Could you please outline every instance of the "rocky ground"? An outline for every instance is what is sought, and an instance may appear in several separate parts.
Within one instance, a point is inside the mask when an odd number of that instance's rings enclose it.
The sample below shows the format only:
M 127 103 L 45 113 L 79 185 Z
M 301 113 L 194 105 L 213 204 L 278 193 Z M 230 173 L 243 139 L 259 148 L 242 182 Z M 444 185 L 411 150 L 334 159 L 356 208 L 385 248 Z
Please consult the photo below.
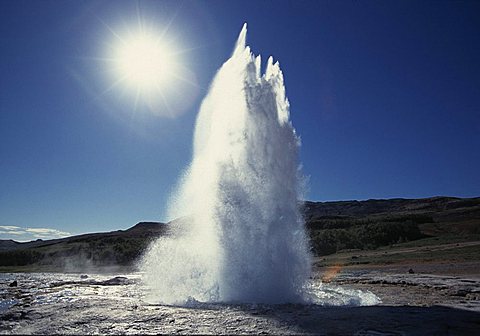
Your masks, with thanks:
M 407 272 L 402 274 L 387 272 L 380 270 L 365 270 L 363 271 L 348 271 L 343 274 L 338 275 L 332 282 L 339 286 L 349 287 L 366 291 L 371 291 L 381 298 L 382 305 L 389 305 L 398 306 L 402 305 L 411 306 L 430 307 L 436 305 L 448 306 L 480 313 L 480 279 L 476 277 L 460 276 L 435 275 L 431 274 L 411 274 Z
M 193 302 L 183 307 L 151 304 L 145 301 L 143 295 L 145 291 L 138 273 L 109 275 L 51 274 L 3 274 L 0 280 L 1 296 L 0 317 L 0 333 L 7 334 L 155 334 L 161 333 L 242 334 L 303 334 L 348 335 L 476 335 L 480 327 L 480 278 L 474 274 L 454 275 L 435 275 L 416 272 L 399 272 L 400 268 L 371 267 L 366 269 L 333 266 L 316 269 L 314 281 L 324 293 L 338 294 L 338 287 L 370 291 L 380 297 L 381 303 L 371 306 L 326 306 L 319 303 L 311 304 L 258 305 L 254 304 L 204 304 Z M 18 285 L 9 287 L 15 279 Z

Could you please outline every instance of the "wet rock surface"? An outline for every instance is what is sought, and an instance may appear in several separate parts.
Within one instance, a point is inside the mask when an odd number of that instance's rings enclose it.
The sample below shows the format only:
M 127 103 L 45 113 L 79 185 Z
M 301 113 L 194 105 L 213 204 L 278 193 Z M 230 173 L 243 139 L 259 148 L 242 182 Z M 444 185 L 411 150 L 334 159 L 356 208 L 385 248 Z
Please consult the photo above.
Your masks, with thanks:
M 338 275 L 334 281 L 337 285 L 351 287 L 362 290 L 369 290 L 373 292 L 382 299 L 382 304 L 420 306 L 447 305 L 452 307 L 474 311 L 480 314 L 480 279 L 476 278 L 468 278 L 457 276 L 434 275 L 409 273 L 409 274 L 393 274 L 376 271 L 366 272 L 360 272 L 356 271 Z
M 257 304 L 205 304 L 193 302 L 184 307 L 149 304 L 143 296 L 146 290 L 141 283 L 139 274 L 113 275 L 89 275 L 88 281 L 75 274 L 3 274 L 0 278 L 0 334 L 168 334 L 172 333 L 223 334 L 322 334 L 387 335 L 475 335 L 480 327 L 479 280 L 454 277 L 445 277 L 416 274 L 383 274 L 379 272 L 352 272 L 339 275 L 330 282 L 346 287 L 372 291 L 382 299 L 382 305 L 355 307 L 328 307 L 312 304 L 261 305 Z M 14 279 L 18 279 L 18 287 L 8 287 Z
M 95 286 L 93 285 L 102 286 L 112 286 L 127 285 L 133 283 L 133 280 L 127 278 L 123 276 L 117 276 L 110 279 L 104 280 L 97 280 L 93 279 L 81 281 L 74 280 L 68 281 L 60 281 L 51 283 L 49 287 L 57 287 L 69 285 L 75 285 L 82 286 L 80 285 L 91 286 Z M 81 278 L 82 279 L 86 279 L 85 277 Z

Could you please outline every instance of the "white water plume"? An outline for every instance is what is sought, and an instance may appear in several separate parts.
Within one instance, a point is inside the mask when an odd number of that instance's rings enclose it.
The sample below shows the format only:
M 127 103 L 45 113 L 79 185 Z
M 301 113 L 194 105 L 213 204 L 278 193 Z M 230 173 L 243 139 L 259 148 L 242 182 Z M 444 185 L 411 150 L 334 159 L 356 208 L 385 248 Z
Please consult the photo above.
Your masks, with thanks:
M 289 103 L 285 95 L 283 76 L 278 63 L 273 63 L 272 56 L 268 60 L 265 73 L 261 75 L 261 58 L 252 54 L 246 43 L 246 25 L 244 25 L 232 55 L 217 72 L 209 91 L 201 106 L 195 129 L 193 160 L 182 180 L 170 210 L 170 217 L 182 219 L 171 225 L 173 229 L 171 236 L 161 238 L 150 247 L 143 262 L 144 280 L 152 290 L 150 300 L 157 302 L 181 304 L 191 300 L 206 302 L 256 302 L 271 303 L 300 302 L 304 300 L 304 289 L 309 277 L 311 263 L 303 219 L 299 211 L 298 200 L 301 196 L 301 177 L 298 164 L 299 140 L 289 119 Z

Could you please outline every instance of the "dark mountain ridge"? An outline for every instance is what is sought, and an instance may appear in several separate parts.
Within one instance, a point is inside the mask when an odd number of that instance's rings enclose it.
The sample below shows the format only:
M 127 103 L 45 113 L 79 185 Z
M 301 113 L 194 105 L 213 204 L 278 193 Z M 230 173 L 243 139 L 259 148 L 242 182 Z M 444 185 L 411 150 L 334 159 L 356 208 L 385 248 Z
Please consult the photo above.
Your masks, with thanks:
M 12 240 L 0 240 L 0 251 L 3 251 L 28 248 L 41 247 L 52 245 L 64 242 L 72 242 L 92 239 L 112 237 L 122 237 L 127 238 L 138 237 L 142 237 L 146 238 L 150 236 L 156 236 L 164 234 L 166 232 L 167 228 L 165 223 L 157 222 L 140 222 L 126 230 L 120 230 L 107 232 L 89 233 L 73 236 L 62 238 L 46 240 L 39 239 L 37 240 L 26 242 L 19 242 Z
M 439 196 L 430 198 L 414 199 L 395 198 L 393 199 L 371 199 L 363 201 L 353 200 L 349 201 L 314 202 L 305 201 L 305 211 L 306 221 L 313 217 L 338 215 L 345 216 L 366 216 L 385 213 L 400 213 L 404 212 L 415 213 L 426 213 L 430 212 L 435 213 L 458 209 L 473 208 L 477 211 L 480 204 L 480 197 L 472 198 L 463 198 Z

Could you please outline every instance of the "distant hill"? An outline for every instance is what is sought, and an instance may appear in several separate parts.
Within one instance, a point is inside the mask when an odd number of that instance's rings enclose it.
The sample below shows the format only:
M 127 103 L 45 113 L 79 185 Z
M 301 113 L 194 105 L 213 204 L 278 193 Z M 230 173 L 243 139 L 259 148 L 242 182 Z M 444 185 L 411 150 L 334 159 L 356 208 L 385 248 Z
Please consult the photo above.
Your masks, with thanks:
M 106 238 L 125 238 L 129 239 L 134 238 L 147 238 L 151 236 L 157 236 L 165 233 L 167 228 L 164 223 L 156 222 L 139 222 L 134 226 L 126 230 L 120 230 L 102 233 L 93 233 L 85 234 L 63 238 L 47 240 L 38 239 L 38 240 L 27 242 L 17 242 L 13 240 L 0 240 L 0 251 L 15 250 L 15 249 L 36 248 L 54 245 L 64 243 L 72 243 L 87 240 L 96 240 Z
M 312 248 L 315 254 L 320 255 L 331 254 L 343 249 L 369 249 L 433 236 L 456 235 L 464 236 L 480 234 L 480 198 L 433 197 L 421 199 L 397 199 L 354 201 L 322 202 L 305 202 L 304 209 L 306 224 L 312 243 Z
M 423 233 L 431 235 L 436 235 L 450 233 L 480 233 L 480 197 L 474 198 L 436 197 L 431 198 L 415 199 L 404 199 L 400 198 L 392 199 L 375 199 L 363 201 L 313 202 L 307 201 L 304 206 L 305 219 L 308 225 L 313 226 L 321 222 L 330 218 L 357 219 L 367 219 L 398 218 L 406 220 L 410 217 L 414 220 L 418 222 Z
M 305 202 L 303 208 L 307 229 L 310 236 L 313 253 L 317 255 L 331 254 L 343 249 L 372 249 L 382 246 L 434 236 L 456 235 L 462 237 L 480 234 L 480 198 L 433 197 L 421 199 L 397 199 L 354 201 L 320 202 Z M 33 265 L 34 269 L 43 270 L 75 271 L 92 267 L 99 267 L 115 265 L 130 266 L 141 256 L 150 242 L 160 236 L 168 234 L 168 229 L 173 225 L 181 225 L 182 219 L 168 223 L 140 222 L 129 229 L 103 233 L 93 233 L 52 240 L 39 240 L 22 243 L 11 240 L 0 240 L 0 271 L 23 270 Z
M 338 215 L 345 216 L 368 216 L 377 214 L 410 213 L 427 213 L 439 215 L 453 215 L 456 219 L 458 214 L 465 213 L 475 212 L 476 216 L 480 215 L 480 197 L 474 198 L 438 197 L 415 199 L 405 199 L 401 198 L 387 199 L 373 199 L 362 201 L 358 201 L 354 200 L 350 201 L 316 202 L 305 201 L 306 218 Z
M 0 240 L 0 267 L 24 266 L 34 264 L 40 269 L 73 271 L 77 269 L 88 269 L 92 267 L 98 267 L 115 265 L 122 266 L 129 266 L 142 254 L 152 240 L 160 236 L 167 234 L 168 228 L 167 224 L 156 222 L 141 222 L 128 229 L 102 233 L 93 233 L 51 240 L 39 240 L 21 243 L 10 240 Z

